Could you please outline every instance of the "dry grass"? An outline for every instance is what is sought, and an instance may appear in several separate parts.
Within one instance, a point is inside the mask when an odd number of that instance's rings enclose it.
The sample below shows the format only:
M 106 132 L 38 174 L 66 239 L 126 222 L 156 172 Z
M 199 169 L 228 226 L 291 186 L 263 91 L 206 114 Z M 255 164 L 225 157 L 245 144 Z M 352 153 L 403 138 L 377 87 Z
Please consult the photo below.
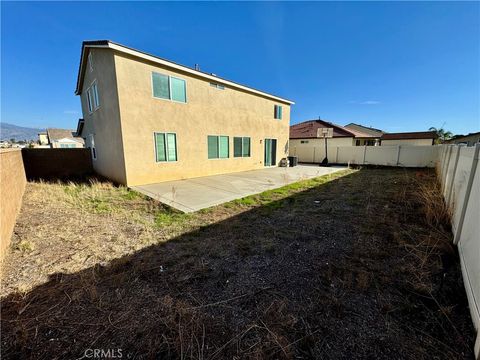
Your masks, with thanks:
M 127 358 L 240 359 L 344 358 L 462 359 L 472 357 L 473 334 L 456 253 L 452 247 L 448 224 L 439 220 L 438 194 L 433 173 L 425 170 L 361 169 L 298 183 L 188 215 L 180 214 L 127 189 L 95 181 L 90 184 L 29 184 L 10 255 L 4 269 L 5 281 L 2 302 L 2 349 L 4 358 L 80 358 L 87 348 L 121 348 Z

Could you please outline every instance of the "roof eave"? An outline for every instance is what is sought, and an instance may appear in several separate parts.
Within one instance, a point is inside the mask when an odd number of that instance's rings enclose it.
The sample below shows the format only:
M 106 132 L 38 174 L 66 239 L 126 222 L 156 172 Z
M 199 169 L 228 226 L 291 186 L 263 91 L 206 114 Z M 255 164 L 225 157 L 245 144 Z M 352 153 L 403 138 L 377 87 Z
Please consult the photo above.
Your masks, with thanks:
M 102 40 L 100 41 L 84 41 L 82 45 L 82 49 L 80 65 L 77 81 L 77 86 L 75 91 L 75 95 L 81 94 L 81 89 L 83 82 L 84 71 L 86 62 L 87 61 L 85 55 L 87 48 L 107 48 L 137 57 L 172 68 L 204 78 L 211 81 L 219 82 L 228 86 L 272 99 L 289 105 L 295 105 L 293 101 L 283 98 L 246 86 L 237 83 L 223 78 L 205 73 L 158 57 L 147 53 L 124 46 L 108 40 Z

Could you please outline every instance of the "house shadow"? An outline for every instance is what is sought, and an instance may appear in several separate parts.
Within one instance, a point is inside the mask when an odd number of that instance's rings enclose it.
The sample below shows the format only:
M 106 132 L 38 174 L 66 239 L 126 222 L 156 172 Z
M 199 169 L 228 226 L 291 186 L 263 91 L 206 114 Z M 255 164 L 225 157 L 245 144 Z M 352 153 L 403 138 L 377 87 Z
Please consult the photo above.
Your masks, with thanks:
M 473 334 L 458 262 L 444 276 L 446 283 L 439 287 L 436 273 L 426 277 L 431 283 L 436 302 L 450 309 L 447 320 L 435 304 L 411 284 L 418 268 L 414 257 L 409 257 L 407 249 L 396 242 L 414 240 L 406 238 L 396 239 L 394 233 L 404 226 L 414 225 L 426 231 L 418 209 L 407 217 L 399 216 L 398 190 L 412 185 L 414 171 L 371 169 L 361 170 L 331 182 L 249 210 L 227 219 L 180 236 L 167 242 L 145 248 L 133 254 L 71 274 L 56 273 L 45 283 L 24 294 L 11 294 L 3 298 L 1 312 L 2 354 L 5 359 L 39 359 L 104 358 L 155 359 L 196 358 L 200 359 L 287 358 L 422 358 L 428 355 L 448 359 L 472 356 Z M 457 335 L 453 336 L 450 322 L 454 323 Z

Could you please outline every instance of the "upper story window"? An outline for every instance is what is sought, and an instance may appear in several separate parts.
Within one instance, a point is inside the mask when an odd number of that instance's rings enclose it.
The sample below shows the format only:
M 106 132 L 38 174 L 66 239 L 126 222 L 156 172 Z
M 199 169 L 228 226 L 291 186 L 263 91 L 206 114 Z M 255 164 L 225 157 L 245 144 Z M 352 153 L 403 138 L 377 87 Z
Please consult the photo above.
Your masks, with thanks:
M 225 88 L 225 86 L 221 84 L 214 83 L 210 83 L 210 87 L 211 86 L 215 88 L 220 90 L 224 90 Z
M 277 119 L 281 120 L 282 118 L 282 106 L 280 105 L 274 105 L 274 118 Z
M 92 84 L 87 90 L 86 94 L 87 100 L 87 104 L 89 113 L 91 113 L 96 110 L 100 107 L 100 103 L 99 98 L 97 81 L 95 80 Z
M 178 102 L 186 103 L 186 81 L 179 78 L 158 73 L 152 71 L 152 86 L 153 96 L 156 98 L 166 99 Z
M 94 71 L 93 70 L 93 57 L 91 51 L 88 56 L 88 61 L 90 72 Z

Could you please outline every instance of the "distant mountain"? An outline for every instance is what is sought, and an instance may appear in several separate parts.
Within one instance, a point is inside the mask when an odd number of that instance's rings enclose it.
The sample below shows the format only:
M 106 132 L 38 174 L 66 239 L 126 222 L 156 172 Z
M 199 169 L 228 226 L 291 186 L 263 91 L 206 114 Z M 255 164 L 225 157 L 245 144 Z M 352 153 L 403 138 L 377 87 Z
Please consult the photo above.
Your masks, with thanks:
M 38 133 L 46 130 L 42 129 L 32 128 L 18 126 L 11 124 L 0 122 L 0 141 L 14 139 L 17 141 L 24 140 L 38 140 Z

